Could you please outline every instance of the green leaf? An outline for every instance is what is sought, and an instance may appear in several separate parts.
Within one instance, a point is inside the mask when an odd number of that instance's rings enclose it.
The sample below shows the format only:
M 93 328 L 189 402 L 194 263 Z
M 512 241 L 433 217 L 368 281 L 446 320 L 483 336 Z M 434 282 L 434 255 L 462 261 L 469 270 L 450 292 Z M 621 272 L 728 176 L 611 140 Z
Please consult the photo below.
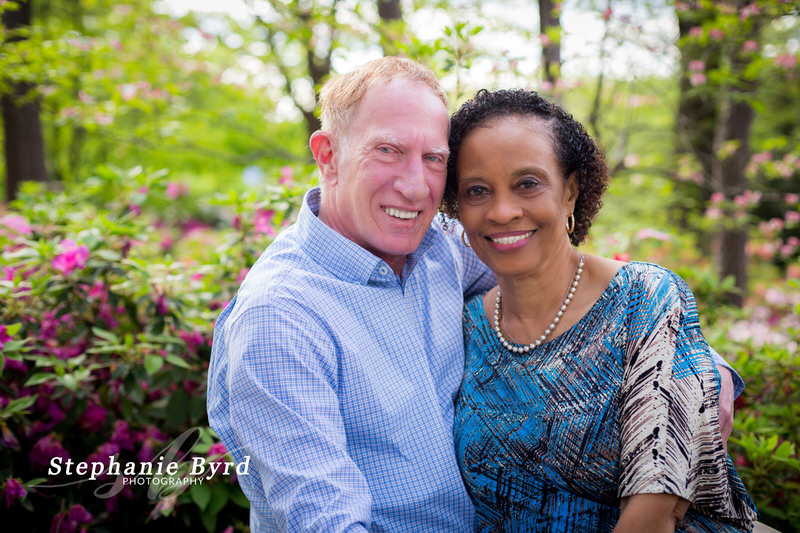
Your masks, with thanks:
M 192 485 L 192 486 L 189 492 L 192 500 L 199 507 L 201 511 L 205 511 L 211 498 L 211 489 L 206 485 L 202 484 Z
M 152 375 L 159 371 L 163 366 L 164 360 L 162 356 L 158 355 L 147 355 L 144 359 L 144 367 L 148 374 Z
M 228 502 L 228 493 L 227 486 L 223 484 L 217 484 L 213 486 L 211 502 L 208 508 L 208 514 L 216 515 L 223 509 Z
M 20 329 L 21 327 L 21 323 L 15 323 L 13 324 L 6 324 L 5 326 L 7 335 L 12 336 L 16 334 Z
M 775 451 L 774 453 L 776 457 L 785 459 L 790 457 L 793 453 L 793 444 L 789 441 L 784 441 Z
M 36 373 L 31 376 L 28 379 L 25 383 L 25 387 L 35 386 L 56 378 L 52 373 Z
M 119 338 L 113 333 L 102 329 L 98 327 L 93 327 L 92 332 L 97 336 L 111 343 L 119 344 Z
M 168 362 L 178 367 L 186 369 L 191 369 L 192 367 L 190 364 L 176 354 L 167 354 L 166 358 L 167 362 Z
M 229 499 L 235 504 L 240 507 L 245 509 L 249 509 L 250 505 L 249 501 L 240 488 L 237 486 L 233 487 L 229 494 Z
M 15 413 L 19 413 L 24 411 L 36 401 L 38 395 L 33 395 L 24 397 L 13 400 L 0 412 L 0 416 L 6 418 Z
M 203 513 L 201 516 L 201 520 L 204 526 L 209 533 L 213 533 L 216 527 L 217 515 L 213 514 Z

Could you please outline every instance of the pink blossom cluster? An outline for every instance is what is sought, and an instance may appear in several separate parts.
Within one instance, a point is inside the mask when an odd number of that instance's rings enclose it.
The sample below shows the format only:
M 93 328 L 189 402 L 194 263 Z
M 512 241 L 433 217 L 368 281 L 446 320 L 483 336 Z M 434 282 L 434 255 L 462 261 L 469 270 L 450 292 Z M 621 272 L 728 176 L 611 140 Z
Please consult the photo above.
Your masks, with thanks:
M 21 483 L 16 478 L 9 477 L 5 482 L 3 486 L 3 493 L 7 509 L 18 500 L 24 499 L 27 495 L 27 491 Z
M 88 247 L 84 245 L 80 245 L 71 239 L 63 239 L 59 246 L 60 252 L 55 256 L 51 262 L 51 266 L 56 270 L 61 272 L 68 277 L 75 269 L 83 269 L 86 265 L 87 260 L 89 256 L 89 252 Z
M 125 83 L 118 86 L 117 90 L 123 101 L 130 101 L 137 97 L 145 99 L 156 100 L 163 100 L 169 97 L 170 93 L 165 89 L 157 88 L 153 88 L 149 82 L 145 81 L 138 81 L 140 82 Z
M 739 13 L 740 17 L 740 21 L 743 21 L 754 15 L 760 14 L 759 8 L 756 2 L 752 2 L 741 9 Z
M 74 504 L 68 511 L 64 511 L 54 516 L 51 525 L 50 533 L 82 533 L 86 531 L 84 526 L 90 524 L 94 518 L 92 514 L 87 511 L 81 504 Z

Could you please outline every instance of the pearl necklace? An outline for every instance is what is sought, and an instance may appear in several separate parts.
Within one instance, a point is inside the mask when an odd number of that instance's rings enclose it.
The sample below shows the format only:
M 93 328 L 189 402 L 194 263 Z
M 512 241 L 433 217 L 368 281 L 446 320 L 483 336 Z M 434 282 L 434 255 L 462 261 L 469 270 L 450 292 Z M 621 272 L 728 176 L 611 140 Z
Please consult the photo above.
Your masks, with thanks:
M 499 285 L 494 310 L 494 329 L 497 336 L 500 341 L 507 350 L 514 353 L 527 353 L 531 350 L 541 345 L 555 328 L 571 301 L 579 284 L 583 268 L 584 260 L 583 254 L 581 252 L 574 276 L 574 277 L 567 294 L 556 316 L 542 335 L 535 341 L 527 345 L 516 345 L 511 343 L 504 338 L 500 325 L 501 293 Z

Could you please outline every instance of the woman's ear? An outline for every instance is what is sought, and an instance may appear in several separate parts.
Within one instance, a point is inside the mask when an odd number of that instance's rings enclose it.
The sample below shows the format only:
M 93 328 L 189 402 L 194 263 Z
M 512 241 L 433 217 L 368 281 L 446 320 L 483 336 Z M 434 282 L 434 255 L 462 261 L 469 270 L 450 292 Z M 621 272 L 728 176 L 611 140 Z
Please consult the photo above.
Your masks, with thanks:
M 333 136 L 330 132 L 323 130 L 318 130 L 312 134 L 309 141 L 310 147 L 319 169 L 322 180 L 331 185 L 336 184 L 338 178 Z
M 575 205 L 579 192 L 579 186 L 576 174 L 573 172 L 566 181 L 565 194 L 565 203 L 570 213 L 574 212 Z

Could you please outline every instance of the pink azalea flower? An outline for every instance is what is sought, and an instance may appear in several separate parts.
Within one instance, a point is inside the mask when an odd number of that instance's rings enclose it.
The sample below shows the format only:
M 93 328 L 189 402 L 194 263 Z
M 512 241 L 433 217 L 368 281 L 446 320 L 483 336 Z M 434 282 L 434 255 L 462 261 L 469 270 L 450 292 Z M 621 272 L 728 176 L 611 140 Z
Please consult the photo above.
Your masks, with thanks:
M 227 450 L 223 442 L 219 442 L 211 445 L 208 451 L 207 457 L 211 459 L 214 462 L 224 462 L 225 455 L 227 454 Z
M 603 20 L 609 21 L 608 20 L 610 19 L 613 12 L 611 8 L 612 7 L 607 7 L 603 12 L 601 16 L 602 16 Z
M 689 62 L 689 70 L 693 72 L 700 72 L 705 70 L 705 62 L 701 60 L 693 60 Z
M 743 43 L 742 47 L 742 51 L 745 53 L 749 53 L 756 52 L 758 49 L 758 44 L 756 41 L 752 40 L 747 40 Z
M 636 239 L 641 240 L 650 238 L 655 239 L 661 241 L 670 241 L 671 237 L 667 233 L 650 228 L 646 228 L 639 231 L 636 235 Z
M 12 337 L 7 334 L 6 324 L 0 324 L 0 349 L 4 348 L 5 343 L 13 339 L 12 338 Z
M 64 460 L 69 459 L 70 455 L 57 438 L 52 433 L 36 441 L 30 453 L 29 458 L 32 469 L 36 472 L 44 472 L 47 468 L 50 462 L 53 457 L 60 457 Z
M 3 490 L 7 508 L 10 508 L 15 501 L 23 499 L 27 494 L 26 489 L 14 478 L 8 478 L 5 483 Z
M 743 21 L 753 15 L 757 15 L 759 13 L 759 9 L 757 4 L 758 3 L 754 2 L 742 8 L 740 12 L 740 21 Z
M 784 199 L 786 204 L 788 205 L 792 205 L 797 204 L 800 200 L 800 195 L 793 193 L 787 193 Z
M 785 219 L 787 223 L 791 222 L 795 223 L 800 222 L 800 212 L 796 211 L 788 211 L 785 215 Z
M 689 35 L 693 37 L 699 37 L 703 35 L 703 31 L 702 27 L 697 26 L 693 27 L 689 30 Z
M 691 85 L 696 86 L 702 85 L 706 83 L 707 79 L 706 75 L 702 73 L 694 72 L 696 73 L 692 73 L 689 80 Z
M 721 192 L 716 192 L 711 194 L 710 201 L 713 205 L 714 204 L 720 203 L 724 201 L 724 194 Z
M 288 166 L 283 166 L 281 169 L 279 183 L 285 185 L 292 188 L 295 184 L 293 176 L 293 171 L 292 167 Z
M 80 427 L 85 430 L 95 433 L 99 431 L 103 428 L 107 417 L 107 413 L 106 409 L 90 401 L 79 422 Z
M 86 528 L 80 527 L 91 522 L 94 518 L 81 504 L 75 504 L 70 509 L 54 516 L 51 525 L 50 533 L 77 533 L 86 531 Z
M 271 224 L 271 221 L 275 214 L 274 210 L 270 210 L 258 209 L 254 218 L 254 230 L 259 233 L 274 237 L 276 234 Z
M 548 46 L 552 42 L 550 38 L 547 34 L 543 33 L 539 35 L 540 41 L 542 46 Z
M 1 226 L 20 236 L 31 236 L 31 228 L 27 220 L 23 217 L 19 215 L 4 215 L 0 220 L 0 226 Z M 2 233 L 9 235 L 6 231 Z
M 68 276 L 74 269 L 84 269 L 89 255 L 88 247 L 84 245 L 79 245 L 70 239 L 63 239 L 60 244 L 61 253 L 55 256 L 51 263 L 52 267 Z
M 724 38 L 725 34 L 722 29 L 716 28 L 712 28 L 709 32 L 709 37 L 716 40 L 720 40 L 720 39 Z
M 722 211 L 717 207 L 709 207 L 705 213 L 705 217 L 711 220 L 722 219 L 723 215 Z
M 796 56 L 790 53 L 786 53 L 780 55 L 776 57 L 774 61 L 775 65 L 786 70 L 791 70 L 795 68 L 798 64 L 798 60 Z
M 613 257 L 613 259 L 619 261 L 626 262 L 630 261 L 630 255 L 627 253 L 615 253 Z
M 770 161 L 772 159 L 772 155 L 770 151 L 761 152 L 754 154 L 751 158 L 751 162 L 758 164 Z
M 166 185 L 166 190 L 165 195 L 166 193 L 167 198 L 173 200 L 177 198 L 181 195 L 181 188 L 179 184 L 172 182 L 168 182 Z

